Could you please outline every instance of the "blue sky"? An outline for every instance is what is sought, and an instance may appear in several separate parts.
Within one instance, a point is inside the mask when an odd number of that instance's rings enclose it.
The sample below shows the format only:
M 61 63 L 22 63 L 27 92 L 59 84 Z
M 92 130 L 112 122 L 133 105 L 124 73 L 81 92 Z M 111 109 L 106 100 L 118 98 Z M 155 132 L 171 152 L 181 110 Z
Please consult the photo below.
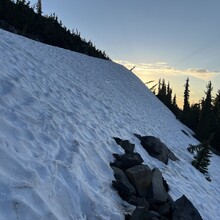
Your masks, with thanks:
M 209 80 L 212 80 L 215 89 L 220 88 L 220 46 L 220 15 L 219 11 L 220 7 L 220 0 L 186 0 L 182 1 L 174 0 L 116 0 L 67 0 L 63 1 L 59 0 L 42 0 L 43 8 L 43 13 L 48 14 L 55 12 L 66 27 L 70 29 L 78 29 L 87 40 L 92 40 L 99 49 L 105 50 L 111 59 L 128 67 L 133 65 L 137 66 L 134 72 L 145 81 L 153 79 L 158 80 L 159 77 L 164 77 L 168 82 L 169 80 L 181 103 L 182 92 L 186 77 L 190 77 L 192 96 L 191 94 L 192 102 L 196 101 L 204 95 L 205 86 Z M 35 4 L 37 0 L 31 0 L 31 4 Z

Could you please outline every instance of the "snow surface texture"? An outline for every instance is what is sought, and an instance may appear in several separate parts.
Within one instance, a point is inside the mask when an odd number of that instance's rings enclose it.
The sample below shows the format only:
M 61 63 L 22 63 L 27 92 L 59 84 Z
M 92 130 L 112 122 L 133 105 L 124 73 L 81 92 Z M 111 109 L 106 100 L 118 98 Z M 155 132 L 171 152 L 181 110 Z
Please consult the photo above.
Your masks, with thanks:
M 135 150 L 141 154 L 146 164 L 152 168 L 157 167 L 161 170 L 171 189 L 170 194 L 174 200 L 185 194 L 199 211 L 204 220 L 215 220 L 220 219 L 220 180 L 219 176 L 220 158 L 216 156 L 211 157 L 212 163 L 209 169 L 212 182 L 208 182 L 203 175 L 190 164 L 192 156 L 187 150 L 188 145 L 199 143 L 191 136 L 185 135 L 181 130 L 190 131 L 176 119 L 172 113 L 156 98 L 136 76 L 122 66 L 109 61 L 105 61 L 62 49 L 46 45 L 0 30 L 0 220 L 34 220 L 117 219 L 124 219 L 124 213 L 133 207 L 122 201 L 116 191 L 112 188 L 111 183 L 114 178 L 112 170 L 108 164 L 113 161 L 112 153 L 122 153 L 122 149 L 116 144 L 112 137 L 114 136 L 129 140 L 136 145 Z M 173 151 L 180 161 L 170 161 L 167 166 L 161 162 L 149 156 L 133 133 L 144 135 L 152 135 L 158 137 Z

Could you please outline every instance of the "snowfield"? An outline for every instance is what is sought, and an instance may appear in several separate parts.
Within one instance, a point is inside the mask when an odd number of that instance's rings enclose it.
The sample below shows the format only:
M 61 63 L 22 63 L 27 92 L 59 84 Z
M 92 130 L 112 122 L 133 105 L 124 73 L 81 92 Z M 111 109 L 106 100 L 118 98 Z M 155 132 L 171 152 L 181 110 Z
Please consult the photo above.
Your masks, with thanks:
M 141 154 L 145 163 L 151 168 L 158 167 L 171 188 L 170 195 L 175 200 L 185 194 L 198 210 L 204 220 L 220 220 L 220 179 L 219 175 L 220 163 L 220 157 L 213 155 L 209 169 L 212 181 L 208 182 L 203 175 L 190 164 L 193 156 L 186 150 L 189 145 L 199 143 L 190 135 L 190 130 L 180 123 L 174 116 L 147 88 L 135 75 L 122 66 L 109 61 L 93 58 L 70 51 L 46 45 L 13 34 L 0 29 L 0 220 L 67 220 L 94 219 L 115 220 L 124 219 L 124 213 L 134 208 L 127 203 L 121 200 L 117 192 L 112 188 L 111 183 L 114 178 L 112 170 L 108 164 L 113 161 L 112 153 L 123 153 L 122 149 L 117 145 L 112 137 L 117 137 L 129 140 L 136 145 L 135 150 Z M 175 162 L 169 161 L 168 166 L 149 156 L 133 133 L 158 137 L 171 149 L 180 160 Z M 181 130 L 185 130 L 190 136 L 185 135 Z

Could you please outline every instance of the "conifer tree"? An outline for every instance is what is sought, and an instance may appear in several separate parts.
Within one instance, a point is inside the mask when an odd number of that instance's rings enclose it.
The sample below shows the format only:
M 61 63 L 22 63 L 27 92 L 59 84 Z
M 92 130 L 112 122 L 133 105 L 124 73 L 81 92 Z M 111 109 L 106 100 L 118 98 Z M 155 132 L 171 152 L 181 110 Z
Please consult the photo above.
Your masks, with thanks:
M 184 99 L 183 112 L 185 112 L 189 111 L 190 107 L 189 98 L 190 89 L 189 91 L 189 78 L 186 79 L 186 84 L 183 86 L 185 86 L 184 95 Z
M 213 113 L 212 98 L 212 94 L 211 94 L 213 89 L 211 81 L 210 81 L 207 86 L 206 98 L 203 101 L 202 99 L 201 108 L 201 112 L 198 126 L 198 130 L 197 134 L 200 139 L 200 140 L 204 140 L 209 138 L 209 137 L 212 133 L 212 126 L 214 118 L 213 117 Z
M 209 141 L 204 141 L 203 143 L 197 146 L 192 146 L 190 147 L 196 149 L 197 153 L 196 157 L 195 155 L 193 162 L 192 160 L 192 165 L 197 169 L 204 174 L 208 172 L 208 167 L 210 163 L 210 159 L 211 155 L 210 152 L 210 148 Z
M 177 106 L 176 98 L 176 94 L 175 93 L 172 101 L 172 105 L 174 106 Z
M 166 86 L 165 79 L 162 80 L 161 91 L 162 99 L 165 100 L 166 94 Z
M 200 104 L 196 103 L 195 103 L 191 105 L 190 110 L 190 120 L 188 121 L 188 125 L 192 130 L 196 132 L 198 128 L 199 119 L 200 115 Z
M 41 15 L 42 15 L 42 1 L 40 0 L 38 0 L 37 3 L 36 7 L 37 11 L 38 14 Z
M 217 150 L 220 152 L 220 90 L 218 90 L 218 94 L 217 92 L 215 99 L 214 100 L 213 110 L 214 118 L 213 128 L 212 128 L 214 133 L 215 132 L 212 142 L 212 146 Z
M 158 91 L 156 97 L 157 95 L 158 99 L 162 100 L 161 99 L 161 94 L 162 96 L 161 91 L 161 79 L 159 79 L 158 84 Z
M 174 94 L 174 97 L 173 97 L 171 110 L 177 118 L 179 115 L 179 110 L 176 100 L 176 94 Z
M 182 114 L 181 119 L 182 122 L 188 126 L 191 126 L 189 125 L 190 123 L 190 110 L 189 95 L 190 92 L 189 87 L 189 78 L 186 79 L 186 80 L 184 93 L 184 101 Z
M 166 100 L 166 104 L 168 108 L 171 108 L 172 104 L 172 89 L 170 87 L 170 83 L 169 81 L 167 87 Z

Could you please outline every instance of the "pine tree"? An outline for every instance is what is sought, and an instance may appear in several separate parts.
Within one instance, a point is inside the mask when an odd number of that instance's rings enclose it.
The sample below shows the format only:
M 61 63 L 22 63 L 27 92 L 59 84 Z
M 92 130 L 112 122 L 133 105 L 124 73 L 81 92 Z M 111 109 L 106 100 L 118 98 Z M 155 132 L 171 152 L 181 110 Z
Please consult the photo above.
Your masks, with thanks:
M 189 89 L 189 78 L 186 79 L 186 84 L 183 86 L 185 86 L 184 95 L 184 99 L 183 112 L 188 112 L 190 108 L 189 97 L 190 90 Z
M 170 109 L 172 105 L 172 89 L 170 87 L 170 83 L 169 81 L 167 86 L 166 101 L 166 106 Z
M 161 95 L 163 100 L 165 100 L 167 88 L 166 90 L 166 84 L 165 79 L 162 80 L 161 91 Z
M 161 99 L 161 94 L 162 96 L 161 91 L 161 79 L 159 79 L 158 84 L 158 88 L 157 95 L 156 95 L 158 99 L 162 100 Z
M 196 103 L 195 103 L 191 105 L 190 110 L 190 120 L 188 121 L 188 125 L 192 130 L 196 132 L 198 128 L 199 119 L 200 115 L 200 104 Z
M 186 79 L 186 80 L 184 93 L 184 100 L 183 109 L 181 117 L 181 121 L 185 124 L 190 127 L 190 110 L 189 95 L 190 92 L 189 87 L 189 78 Z
M 37 14 L 42 15 L 42 2 L 43 1 L 39 0 L 37 2 L 36 8 L 37 10 Z
M 195 156 L 193 162 L 192 160 L 192 165 L 197 169 L 204 174 L 208 172 L 208 167 L 210 163 L 210 159 L 211 155 L 210 152 L 210 148 L 209 141 L 204 141 L 201 145 L 197 146 L 191 146 L 192 148 L 194 147 L 197 151 L 197 155 Z
M 213 103 L 214 103 L 213 108 L 214 121 L 212 130 L 214 131 L 212 132 L 215 132 L 212 142 L 212 146 L 217 150 L 220 152 L 220 90 L 218 90 L 218 93 L 217 93 Z
M 177 104 L 176 99 L 176 94 L 174 94 L 174 97 L 173 97 L 171 110 L 174 114 L 177 118 L 179 115 L 179 111 L 180 111 Z
M 213 115 L 212 97 L 212 95 L 211 93 L 213 89 L 211 81 L 210 81 L 207 86 L 206 98 L 202 100 L 201 105 L 201 112 L 199 121 L 197 134 L 199 139 L 201 140 L 205 140 L 209 138 L 209 137 L 212 133 L 212 125 L 214 120 Z
M 172 101 L 172 105 L 174 106 L 177 106 L 176 98 L 176 94 L 175 93 Z

